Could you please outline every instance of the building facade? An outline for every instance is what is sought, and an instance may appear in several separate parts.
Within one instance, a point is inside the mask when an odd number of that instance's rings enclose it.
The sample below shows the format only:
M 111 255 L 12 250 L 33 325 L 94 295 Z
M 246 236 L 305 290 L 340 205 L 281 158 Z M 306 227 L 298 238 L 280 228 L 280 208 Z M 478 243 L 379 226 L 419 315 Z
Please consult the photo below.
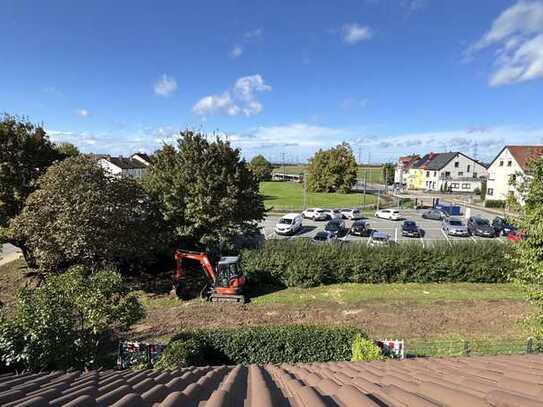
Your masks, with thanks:
M 394 183 L 401 185 L 408 185 L 408 177 L 410 168 L 421 158 L 419 155 L 412 155 L 400 157 L 395 167 Z
M 98 164 L 100 165 L 110 174 L 117 177 L 125 177 L 135 179 L 141 179 L 145 174 L 147 167 L 148 166 L 136 159 L 121 157 L 123 156 L 115 157 L 108 156 L 99 159 Z

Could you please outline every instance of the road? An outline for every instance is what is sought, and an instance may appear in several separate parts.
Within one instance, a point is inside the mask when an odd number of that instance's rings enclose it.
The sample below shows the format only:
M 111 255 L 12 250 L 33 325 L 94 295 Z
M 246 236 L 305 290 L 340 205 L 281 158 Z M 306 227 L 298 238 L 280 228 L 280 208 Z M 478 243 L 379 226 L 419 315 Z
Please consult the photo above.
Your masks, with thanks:
M 426 210 L 420 210 L 408 209 L 399 211 L 405 220 L 414 220 L 423 231 L 423 237 L 419 238 L 402 237 L 401 232 L 401 227 L 402 221 L 392 221 L 371 217 L 367 219 L 372 230 L 378 230 L 387 233 L 391 239 L 399 243 L 410 242 L 417 242 L 426 247 L 436 243 L 445 241 L 452 245 L 454 243 L 460 241 L 469 241 L 475 243 L 487 239 L 473 236 L 467 237 L 457 237 L 447 236 L 441 229 L 441 221 L 422 219 L 422 213 Z M 318 231 L 322 231 L 327 221 L 315 221 L 307 219 L 303 220 L 303 229 L 294 236 L 282 236 L 275 234 L 274 227 L 281 215 L 271 215 L 262 223 L 263 233 L 266 239 L 285 239 L 312 238 Z M 348 241 L 367 242 L 368 238 L 347 235 L 344 239 Z M 490 219 L 494 216 L 481 210 L 471 209 L 471 215 L 481 215 Z M 349 229 L 353 222 L 345 220 L 346 224 Z M 498 238 L 499 242 L 504 242 L 504 238 Z

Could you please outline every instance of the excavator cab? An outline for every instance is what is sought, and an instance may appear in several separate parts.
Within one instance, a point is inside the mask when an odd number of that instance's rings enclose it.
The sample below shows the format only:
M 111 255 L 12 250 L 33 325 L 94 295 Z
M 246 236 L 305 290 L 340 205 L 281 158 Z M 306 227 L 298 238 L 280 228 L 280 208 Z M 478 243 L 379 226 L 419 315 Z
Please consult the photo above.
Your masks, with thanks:
M 218 263 L 216 270 L 216 287 L 230 287 L 232 281 L 238 279 L 242 276 L 241 269 L 239 263 L 239 257 L 222 257 Z

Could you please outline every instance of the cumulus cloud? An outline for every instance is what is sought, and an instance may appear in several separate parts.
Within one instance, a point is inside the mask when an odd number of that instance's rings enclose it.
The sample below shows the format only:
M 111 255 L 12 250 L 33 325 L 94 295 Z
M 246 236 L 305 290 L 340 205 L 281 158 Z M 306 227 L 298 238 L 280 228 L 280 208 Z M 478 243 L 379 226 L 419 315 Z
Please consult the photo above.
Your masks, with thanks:
M 89 115 L 89 111 L 85 109 L 77 109 L 75 112 L 77 116 L 84 118 L 88 117 Z
M 243 48 L 241 46 L 237 45 L 235 46 L 234 46 L 230 52 L 230 57 L 235 59 L 241 56 L 243 52 Z
M 363 26 L 356 23 L 349 23 L 351 24 L 346 24 L 342 27 L 341 31 L 342 37 L 344 42 L 350 45 L 354 45 L 362 41 L 368 40 L 372 37 L 372 32 L 368 26 Z
M 495 69 L 489 80 L 490 86 L 496 86 L 516 83 L 535 79 L 543 77 L 543 1 L 537 0 L 520 0 L 500 14 L 494 21 L 490 29 L 475 43 L 470 46 L 466 53 L 468 57 L 487 47 L 496 47 Z
M 200 99 L 193 107 L 193 113 L 204 116 L 219 113 L 235 116 L 239 115 L 252 116 L 261 112 L 263 108 L 261 103 L 257 99 L 257 93 L 271 91 L 271 86 L 266 83 L 260 74 L 256 74 L 249 76 L 241 77 L 235 83 L 232 88 L 220 94 L 206 96 Z
M 163 96 L 168 96 L 177 90 L 178 86 L 176 81 L 173 77 L 163 74 L 159 80 L 155 82 L 154 87 L 154 91 L 156 95 Z

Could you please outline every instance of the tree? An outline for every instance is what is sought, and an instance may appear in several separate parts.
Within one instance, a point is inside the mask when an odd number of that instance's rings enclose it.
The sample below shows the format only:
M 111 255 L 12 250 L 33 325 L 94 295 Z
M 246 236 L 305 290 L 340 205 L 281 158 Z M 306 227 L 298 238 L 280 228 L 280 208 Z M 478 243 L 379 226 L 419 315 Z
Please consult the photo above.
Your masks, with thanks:
M 65 274 L 49 276 L 42 285 L 34 289 L 24 288 L 18 292 L 16 302 L 12 312 L 0 315 L 0 358 L 4 364 L 18 368 L 37 370 L 62 370 L 74 368 L 100 367 L 100 358 L 104 353 L 104 346 L 108 346 L 114 337 L 124 332 L 134 323 L 144 317 L 144 309 L 135 296 L 129 294 L 119 273 L 113 270 L 101 270 L 92 274 L 80 266 L 69 269 Z
M 259 182 L 260 181 L 270 180 L 271 179 L 273 167 L 269 161 L 265 159 L 265 157 L 261 155 L 257 155 L 251 160 L 248 166 L 249 168 L 257 178 Z
M 348 193 L 356 182 L 357 176 L 357 165 L 351 148 L 349 144 L 345 142 L 337 146 L 328 150 L 320 150 L 310 159 L 308 167 L 308 187 L 311 192 L 337 192 Z
M 38 177 L 43 174 L 50 165 L 61 157 L 48 138 L 44 129 L 40 126 L 33 124 L 27 120 L 4 114 L 0 119 L 0 241 L 3 233 L 1 228 L 6 226 L 9 220 L 20 213 L 28 196 L 35 190 Z
M 524 204 L 518 223 L 519 228 L 526 234 L 527 238 L 513 245 L 514 253 L 512 257 L 516 262 L 518 267 L 515 273 L 515 279 L 525 290 L 529 300 L 538 307 L 538 313 L 535 317 L 537 334 L 543 334 L 543 157 L 529 162 L 529 175 L 518 185 L 519 191 L 523 198 Z
M 262 197 L 259 193 L 258 180 L 240 157 L 240 151 L 231 147 L 229 143 L 218 139 L 210 143 L 204 135 L 188 131 L 180 133 L 177 149 L 170 145 L 166 145 L 156 153 L 153 165 L 148 168 L 144 181 L 144 187 L 160 204 L 162 215 L 173 231 L 178 241 L 195 244 L 207 248 L 220 248 L 224 245 L 231 243 L 234 237 L 240 234 L 257 231 L 257 222 L 263 219 L 265 212 Z
M 395 166 L 391 163 L 385 163 L 383 166 L 383 177 L 385 184 L 386 185 L 390 185 L 394 184 L 395 174 Z
M 78 148 L 73 144 L 65 142 L 61 143 L 59 143 L 55 144 L 55 148 L 59 155 L 65 158 L 76 156 L 80 155 L 81 154 Z
M 81 264 L 93 269 L 105 263 L 126 264 L 144 260 L 162 245 L 162 221 L 158 209 L 141 186 L 133 180 L 110 177 L 93 159 L 83 156 L 78 156 L 67 159 L 50 167 L 38 181 L 38 189 L 29 196 L 21 214 L 11 221 L 8 231 L 8 241 L 21 248 L 28 264 L 44 273 L 64 270 L 73 265 Z

